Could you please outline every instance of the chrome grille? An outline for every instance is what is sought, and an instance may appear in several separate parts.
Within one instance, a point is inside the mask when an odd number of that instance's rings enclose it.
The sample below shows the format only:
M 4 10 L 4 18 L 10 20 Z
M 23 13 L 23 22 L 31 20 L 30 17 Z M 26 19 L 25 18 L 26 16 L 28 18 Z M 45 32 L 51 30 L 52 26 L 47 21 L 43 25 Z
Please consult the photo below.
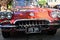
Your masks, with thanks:
M 49 23 L 49 21 L 45 20 L 21 20 L 23 21 L 18 21 L 14 24 L 16 25 L 21 26 L 33 26 L 44 25 Z

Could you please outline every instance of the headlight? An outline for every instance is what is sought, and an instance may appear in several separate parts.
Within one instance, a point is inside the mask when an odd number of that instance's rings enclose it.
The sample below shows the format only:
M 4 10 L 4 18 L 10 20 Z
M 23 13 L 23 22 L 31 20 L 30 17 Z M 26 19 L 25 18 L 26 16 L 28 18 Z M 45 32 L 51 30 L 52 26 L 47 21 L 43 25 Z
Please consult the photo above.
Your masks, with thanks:
M 59 17 L 60 19 L 60 11 L 58 10 L 54 10 L 51 14 L 52 17 L 54 18 Z
M 58 12 L 52 12 L 51 15 L 53 18 L 56 18 L 58 14 L 56 13 Z
M 28 15 L 33 16 L 34 16 L 34 13 L 32 12 Z
M 14 13 L 11 12 L 0 12 L 0 19 L 5 19 L 3 18 L 11 19 L 12 18 L 12 14 Z
M 6 18 L 9 19 L 13 18 L 12 17 L 12 12 L 7 12 L 6 14 Z
M 52 17 L 54 18 L 59 17 L 60 19 L 60 11 L 58 9 L 57 11 L 53 11 L 51 14 Z
M 5 16 L 4 12 L 0 12 L 0 19 L 4 19 L 5 17 Z
M 60 19 L 60 13 L 59 11 L 58 16 Z

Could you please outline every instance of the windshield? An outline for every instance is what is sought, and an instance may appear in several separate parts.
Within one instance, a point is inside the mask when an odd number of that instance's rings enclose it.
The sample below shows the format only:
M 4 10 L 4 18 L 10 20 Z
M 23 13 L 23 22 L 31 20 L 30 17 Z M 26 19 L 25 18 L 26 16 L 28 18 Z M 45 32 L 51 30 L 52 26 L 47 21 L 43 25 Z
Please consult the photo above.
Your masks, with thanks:
M 14 8 L 15 7 L 18 6 L 22 7 L 27 6 L 37 6 L 37 0 L 14 0 L 13 3 Z

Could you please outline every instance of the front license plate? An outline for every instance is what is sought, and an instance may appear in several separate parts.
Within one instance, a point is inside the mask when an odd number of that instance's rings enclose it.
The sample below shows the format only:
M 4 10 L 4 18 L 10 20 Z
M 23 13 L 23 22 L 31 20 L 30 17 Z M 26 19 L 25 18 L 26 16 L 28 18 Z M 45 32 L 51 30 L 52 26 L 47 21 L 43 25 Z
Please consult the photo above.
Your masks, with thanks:
M 32 28 L 28 28 L 28 32 L 31 33 L 35 33 L 39 32 L 39 28 L 35 27 L 30 27 Z

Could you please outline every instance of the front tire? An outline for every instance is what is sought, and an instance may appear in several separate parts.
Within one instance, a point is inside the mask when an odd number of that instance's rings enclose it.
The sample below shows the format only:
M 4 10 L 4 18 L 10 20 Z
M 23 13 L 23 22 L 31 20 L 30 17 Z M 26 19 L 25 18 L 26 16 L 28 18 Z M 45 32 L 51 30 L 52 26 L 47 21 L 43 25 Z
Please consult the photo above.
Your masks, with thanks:
M 50 30 L 46 33 L 49 35 L 55 35 L 57 31 L 57 29 L 53 29 L 55 30 Z
M 2 31 L 2 36 L 5 38 L 9 38 L 10 36 L 10 32 L 8 32 Z
M 5 38 L 9 38 L 10 36 L 10 31 L 5 31 L 8 29 L 2 28 L 1 27 L 2 36 Z

